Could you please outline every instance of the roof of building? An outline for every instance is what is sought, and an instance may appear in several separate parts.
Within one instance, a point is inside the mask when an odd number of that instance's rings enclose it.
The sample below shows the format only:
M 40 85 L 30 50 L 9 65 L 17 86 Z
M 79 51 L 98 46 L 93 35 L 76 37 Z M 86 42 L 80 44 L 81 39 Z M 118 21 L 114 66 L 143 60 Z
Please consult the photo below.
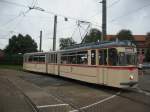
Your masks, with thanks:
M 134 39 L 137 41 L 146 41 L 146 35 L 134 35 Z
M 146 41 L 146 35 L 133 35 L 136 42 L 137 41 Z M 113 38 L 115 38 L 116 35 L 107 35 L 107 40 L 109 40 Z

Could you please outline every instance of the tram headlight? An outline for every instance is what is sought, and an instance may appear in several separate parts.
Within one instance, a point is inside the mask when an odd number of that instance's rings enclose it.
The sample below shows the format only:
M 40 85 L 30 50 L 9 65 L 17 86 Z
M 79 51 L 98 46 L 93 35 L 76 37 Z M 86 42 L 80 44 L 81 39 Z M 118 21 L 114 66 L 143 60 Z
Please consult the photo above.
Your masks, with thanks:
M 134 79 L 134 75 L 131 74 L 129 77 L 130 80 L 133 80 Z

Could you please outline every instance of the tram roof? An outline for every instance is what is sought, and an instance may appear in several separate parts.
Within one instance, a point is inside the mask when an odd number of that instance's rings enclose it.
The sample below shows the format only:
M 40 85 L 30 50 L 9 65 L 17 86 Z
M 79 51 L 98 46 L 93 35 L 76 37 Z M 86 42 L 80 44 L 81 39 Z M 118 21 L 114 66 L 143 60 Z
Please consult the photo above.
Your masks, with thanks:
M 65 50 L 58 51 L 60 52 L 64 52 L 67 51 L 65 52 L 69 51 L 67 52 L 76 50 L 91 49 L 101 48 L 114 47 L 135 47 L 137 46 L 130 41 L 102 41 L 104 42 L 100 42 L 85 44 L 79 44 L 72 46 L 69 47 L 64 49 Z
M 73 46 L 68 47 L 63 50 L 56 51 L 44 52 L 40 52 L 28 53 L 24 54 L 26 55 L 30 54 L 29 55 L 35 54 L 39 55 L 42 54 L 40 55 L 44 54 L 51 53 L 61 52 L 59 53 L 64 52 L 68 52 L 81 50 L 88 49 L 104 48 L 111 47 L 123 47 L 121 46 L 126 47 L 135 47 L 135 43 L 134 45 L 131 41 L 105 41 L 101 42 L 92 43 L 84 44 L 77 44 Z

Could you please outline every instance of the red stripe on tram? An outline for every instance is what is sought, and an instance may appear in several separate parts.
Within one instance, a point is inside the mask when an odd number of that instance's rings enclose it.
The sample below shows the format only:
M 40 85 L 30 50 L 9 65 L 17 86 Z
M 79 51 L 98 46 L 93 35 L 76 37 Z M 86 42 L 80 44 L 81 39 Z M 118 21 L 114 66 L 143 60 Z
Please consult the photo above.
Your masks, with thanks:
M 56 65 L 65 66 L 69 66 L 82 67 L 87 67 L 100 68 L 105 68 L 117 70 L 130 70 L 130 71 L 135 70 L 138 68 L 136 67 L 131 67 L 117 66 L 111 66 L 107 65 L 109 66 L 95 65 L 90 65 L 82 64 L 84 65 L 76 64 L 52 64 L 48 63 L 48 65 Z M 28 64 L 46 64 L 42 62 L 37 63 L 33 62 L 28 62 Z
M 105 66 L 107 67 L 103 67 L 105 68 L 117 70 L 131 70 L 129 71 L 135 70 L 138 68 L 136 67 L 119 67 L 109 66 Z

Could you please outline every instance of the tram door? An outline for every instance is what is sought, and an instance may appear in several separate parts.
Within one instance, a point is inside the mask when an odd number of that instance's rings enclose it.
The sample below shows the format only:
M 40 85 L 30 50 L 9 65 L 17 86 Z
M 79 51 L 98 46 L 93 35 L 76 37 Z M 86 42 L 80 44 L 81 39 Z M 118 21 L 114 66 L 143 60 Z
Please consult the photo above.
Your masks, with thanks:
M 57 54 L 55 52 L 54 56 L 54 60 L 53 69 L 53 73 L 57 75 L 58 75 L 58 71 L 57 60 Z
M 108 63 L 107 59 L 108 61 L 107 49 L 101 49 L 99 52 L 99 65 L 101 65 L 100 70 L 100 77 L 99 82 L 103 84 L 106 84 L 107 86 L 108 82 L 108 74 L 107 61 Z
M 45 61 L 46 69 L 46 73 L 48 73 L 48 66 L 49 58 L 49 54 L 46 54 L 45 57 Z
M 50 57 L 50 62 L 48 63 L 50 63 L 48 67 L 48 72 L 52 74 L 55 74 L 55 64 L 54 66 L 55 62 L 55 54 L 50 54 L 50 55 L 49 59 Z
M 57 67 L 58 71 L 57 69 L 57 74 L 60 75 L 60 68 L 61 60 L 61 56 L 59 52 L 57 55 Z

